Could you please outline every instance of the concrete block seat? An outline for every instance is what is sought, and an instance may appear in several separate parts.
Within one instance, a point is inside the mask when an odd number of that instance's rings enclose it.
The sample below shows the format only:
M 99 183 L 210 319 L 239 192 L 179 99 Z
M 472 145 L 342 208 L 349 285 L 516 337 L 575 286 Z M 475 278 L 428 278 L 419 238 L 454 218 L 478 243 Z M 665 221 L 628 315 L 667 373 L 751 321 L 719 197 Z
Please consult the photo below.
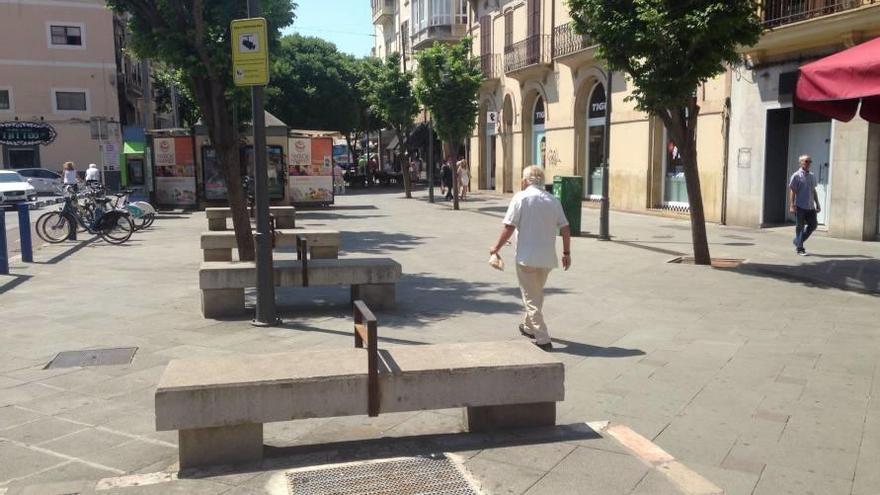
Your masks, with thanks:
M 274 265 L 274 281 L 276 286 L 290 287 L 347 285 L 351 287 L 351 300 L 362 299 L 373 308 L 387 308 L 393 306 L 396 294 L 395 285 L 403 274 L 400 264 L 389 258 L 346 258 L 342 259 L 310 259 L 307 264 L 308 280 L 304 285 L 302 260 L 275 260 Z M 245 312 L 244 288 L 256 287 L 256 270 L 254 262 L 203 262 L 199 271 L 199 279 L 203 317 L 210 318 L 239 315 Z
M 295 207 L 291 206 L 269 206 L 270 214 L 275 220 L 275 229 L 290 229 L 295 228 Z M 208 219 L 208 229 L 211 231 L 222 231 L 227 230 L 227 224 L 226 219 L 231 217 L 231 208 L 227 207 L 213 207 L 205 209 L 206 218 Z
M 297 236 L 305 238 L 312 258 L 338 258 L 340 246 L 340 231 L 321 229 L 300 228 L 298 229 L 275 229 L 275 247 L 297 247 Z M 237 245 L 234 231 L 209 231 L 201 233 L 201 247 L 203 251 L 204 261 L 232 261 L 232 249 L 237 249 Z
M 368 351 L 362 348 L 306 351 L 258 356 L 250 355 L 202 358 L 170 361 L 155 392 L 156 424 L 158 431 L 179 430 L 180 468 L 219 464 L 230 464 L 258 460 L 262 457 L 263 423 L 300 419 L 368 414 Z M 526 341 L 504 341 L 392 347 L 378 351 L 378 411 L 372 414 L 462 407 L 467 430 L 476 431 L 555 425 L 555 403 L 564 399 L 564 367 L 561 361 Z

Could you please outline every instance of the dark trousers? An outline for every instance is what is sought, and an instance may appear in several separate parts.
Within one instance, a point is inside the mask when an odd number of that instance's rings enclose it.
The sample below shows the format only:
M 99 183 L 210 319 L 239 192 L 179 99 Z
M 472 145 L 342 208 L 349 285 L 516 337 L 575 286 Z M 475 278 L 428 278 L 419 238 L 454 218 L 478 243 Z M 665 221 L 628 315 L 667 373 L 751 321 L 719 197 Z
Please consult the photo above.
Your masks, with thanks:
M 794 243 L 798 250 L 804 250 L 804 244 L 816 229 L 818 224 L 817 221 L 817 211 L 814 209 L 804 209 L 796 206 L 796 233 Z

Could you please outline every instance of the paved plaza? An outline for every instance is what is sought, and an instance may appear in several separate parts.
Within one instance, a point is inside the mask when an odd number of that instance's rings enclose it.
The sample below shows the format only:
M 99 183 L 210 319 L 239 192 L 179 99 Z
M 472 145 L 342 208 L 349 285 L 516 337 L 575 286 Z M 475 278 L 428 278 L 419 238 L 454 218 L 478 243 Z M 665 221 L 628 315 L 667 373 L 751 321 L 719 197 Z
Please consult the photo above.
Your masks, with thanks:
M 460 463 L 487 494 L 621 494 L 840 495 L 880 494 L 880 325 L 880 245 L 817 236 L 808 242 L 809 257 L 794 256 L 790 228 L 758 230 L 710 225 L 712 256 L 747 259 L 739 268 L 715 269 L 667 262 L 690 249 L 689 222 L 678 218 L 612 213 L 612 243 L 595 240 L 598 210 L 584 208 L 584 236 L 572 240 L 573 269 L 551 273 L 545 309 L 556 356 L 566 363 L 566 400 L 559 404 L 556 428 L 481 435 L 461 433 L 461 411 L 446 410 L 295 421 L 265 425 L 266 461 L 238 468 L 177 473 L 176 432 L 155 432 L 153 394 L 166 364 L 174 358 L 252 354 L 351 347 L 352 327 L 348 288 L 278 289 L 283 326 L 257 329 L 244 319 L 207 320 L 199 313 L 199 234 L 208 227 L 203 213 L 167 213 L 124 246 L 109 246 L 98 240 L 39 247 L 32 265 L 13 259 L 11 276 L 0 276 L 0 494 L 142 493 L 283 494 L 285 470 L 333 463 L 445 454 Z M 456 212 L 447 203 L 429 204 L 424 190 L 408 201 L 398 191 L 380 190 L 340 197 L 333 209 L 297 211 L 297 225 L 343 231 L 341 256 L 391 256 L 404 267 L 395 309 L 378 312 L 380 346 L 521 339 L 517 331 L 521 304 L 514 271 L 497 272 L 487 265 L 488 247 L 496 240 L 508 197 L 476 194 Z M 60 351 L 137 346 L 133 362 L 124 365 L 42 369 Z M 509 246 L 501 254 L 509 261 L 514 253 Z

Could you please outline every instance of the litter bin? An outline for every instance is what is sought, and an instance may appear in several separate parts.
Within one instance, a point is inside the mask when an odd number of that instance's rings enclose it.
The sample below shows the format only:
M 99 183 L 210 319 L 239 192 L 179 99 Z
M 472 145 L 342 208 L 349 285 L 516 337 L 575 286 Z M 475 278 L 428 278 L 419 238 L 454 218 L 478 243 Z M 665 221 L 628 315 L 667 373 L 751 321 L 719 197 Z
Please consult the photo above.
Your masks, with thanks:
M 575 236 L 579 236 L 581 232 L 581 204 L 583 196 L 582 190 L 583 186 L 583 178 L 578 176 L 555 176 L 553 182 L 553 194 L 562 204 L 563 209 L 570 226 L 571 234 Z

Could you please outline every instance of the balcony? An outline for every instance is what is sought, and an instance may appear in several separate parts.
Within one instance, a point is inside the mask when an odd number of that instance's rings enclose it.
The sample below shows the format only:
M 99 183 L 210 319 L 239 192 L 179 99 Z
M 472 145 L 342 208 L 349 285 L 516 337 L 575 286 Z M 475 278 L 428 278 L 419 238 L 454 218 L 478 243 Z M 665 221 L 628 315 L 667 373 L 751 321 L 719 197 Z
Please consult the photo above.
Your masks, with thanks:
M 554 37 L 553 58 L 559 58 L 574 54 L 587 49 L 593 46 L 588 37 L 584 35 L 578 34 L 573 29 L 572 25 L 567 23 L 554 28 Z
M 504 70 L 507 75 L 515 79 L 524 80 L 549 71 L 551 64 L 551 56 L 550 37 L 546 35 L 533 35 L 524 40 L 505 47 L 504 60 Z
M 395 8 L 396 0 L 371 0 L 372 6 L 372 23 L 377 24 L 390 21 L 395 13 Z
M 436 42 L 456 42 L 467 36 L 467 24 L 453 21 L 453 16 L 437 16 L 432 19 L 433 22 L 423 25 L 422 29 L 414 30 L 411 36 L 412 43 L 411 44 L 413 50 L 418 50 L 429 46 Z
M 865 6 L 874 5 L 880 5 L 880 0 L 763 0 L 761 16 L 765 27 L 770 28 L 855 9 Z
M 479 57 L 480 67 L 483 78 L 481 90 L 488 91 L 494 91 L 500 83 L 500 79 L 503 74 L 500 54 L 494 54 L 489 53 L 483 54 Z

